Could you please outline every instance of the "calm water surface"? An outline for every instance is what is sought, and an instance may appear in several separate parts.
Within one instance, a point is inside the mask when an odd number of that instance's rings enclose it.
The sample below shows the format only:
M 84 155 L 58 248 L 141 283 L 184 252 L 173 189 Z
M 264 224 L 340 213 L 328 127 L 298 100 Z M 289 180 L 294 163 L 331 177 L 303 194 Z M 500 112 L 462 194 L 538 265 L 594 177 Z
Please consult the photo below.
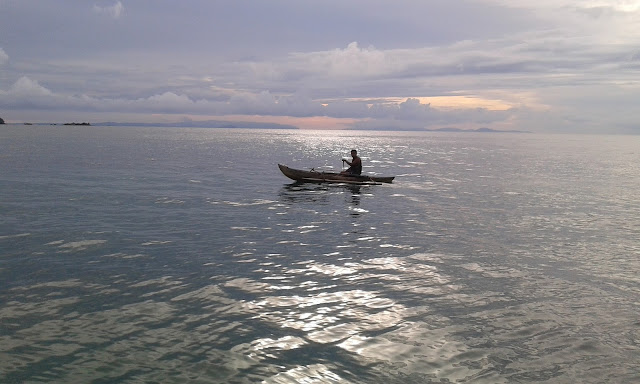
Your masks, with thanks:
M 0 138 L 0 383 L 632 383 L 640 381 L 640 214 L 640 138 L 632 136 L 584 136 L 517 134 L 358 132 L 140 128 L 2 126 Z M 358 148 L 368 173 L 396 176 L 395 184 L 357 187 L 292 183 L 278 172 L 277 162 L 304 169 L 338 169 L 351 148 Z

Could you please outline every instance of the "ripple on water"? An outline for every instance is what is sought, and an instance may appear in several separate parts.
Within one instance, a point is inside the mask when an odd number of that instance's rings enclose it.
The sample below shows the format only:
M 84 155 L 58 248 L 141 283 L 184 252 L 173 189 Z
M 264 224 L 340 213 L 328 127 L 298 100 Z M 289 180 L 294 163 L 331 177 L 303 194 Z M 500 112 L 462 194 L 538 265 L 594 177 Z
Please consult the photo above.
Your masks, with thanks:
M 49 382 L 390 383 L 464 382 L 469 383 L 567 383 L 638 382 L 638 271 L 637 142 L 625 136 L 626 151 L 611 150 L 605 140 L 575 139 L 579 146 L 533 137 L 423 134 L 335 133 L 233 131 L 233 141 L 227 131 L 180 131 L 180 140 L 158 129 L 124 151 L 121 137 L 106 144 L 121 151 L 106 168 L 97 158 L 79 167 L 72 158 L 55 177 L 40 169 L 2 169 L 25 195 L 6 193 L 9 220 L 0 240 L 8 250 L 0 270 L 10 284 L 1 287 L 0 382 Z M 387 169 L 398 176 L 395 184 L 362 188 L 314 185 L 284 185 L 274 177 L 274 153 L 284 153 L 301 163 L 335 156 L 348 140 L 371 154 L 372 171 Z M 44 130 L 24 141 L 39 151 L 10 150 L 27 165 L 46 164 L 76 137 L 65 137 L 59 146 L 43 151 L 61 131 Z M 215 150 L 225 155 L 220 167 L 207 168 L 217 179 L 232 183 L 214 183 L 198 165 Z M 246 164 L 226 156 L 247 148 L 255 150 Z M 144 152 L 139 167 L 129 167 L 138 149 Z M 82 144 L 77 158 L 87 159 L 94 155 Z M 165 151 L 186 144 L 195 151 Z M 238 177 L 238 166 L 245 166 L 250 177 Z M 104 138 L 113 130 L 90 131 Z M 166 169 L 181 170 L 176 181 Z M 256 144 L 276 142 L 278 148 Z M 192 134 L 202 141 L 184 139 Z
M 89 248 L 101 245 L 107 242 L 106 240 L 99 240 L 86 240 L 63 243 L 58 244 L 58 242 L 48 243 L 52 245 L 57 245 L 61 252 L 66 253 L 83 251 Z
M 313 364 L 311 365 L 298 367 L 290 369 L 284 372 L 279 373 L 265 380 L 263 382 L 269 384 L 306 383 L 310 384 L 331 383 L 342 383 L 349 384 L 350 382 L 339 375 L 333 372 L 323 364 Z

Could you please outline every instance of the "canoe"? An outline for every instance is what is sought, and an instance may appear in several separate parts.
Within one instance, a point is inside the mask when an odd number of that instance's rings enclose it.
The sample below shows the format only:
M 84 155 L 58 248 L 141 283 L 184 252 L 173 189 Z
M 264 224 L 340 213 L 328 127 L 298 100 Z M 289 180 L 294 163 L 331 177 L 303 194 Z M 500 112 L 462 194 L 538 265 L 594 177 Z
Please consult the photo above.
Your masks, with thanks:
M 362 175 L 345 175 L 333 172 L 320 172 L 313 170 L 309 171 L 293 169 L 278 163 L 278 167 L 285 176 L 293 180 L 303 182 L 323 182 L 336 183 L 359 184 L 367 184 L 390 183 L 393 181 L 394 177 L 386 177 Z

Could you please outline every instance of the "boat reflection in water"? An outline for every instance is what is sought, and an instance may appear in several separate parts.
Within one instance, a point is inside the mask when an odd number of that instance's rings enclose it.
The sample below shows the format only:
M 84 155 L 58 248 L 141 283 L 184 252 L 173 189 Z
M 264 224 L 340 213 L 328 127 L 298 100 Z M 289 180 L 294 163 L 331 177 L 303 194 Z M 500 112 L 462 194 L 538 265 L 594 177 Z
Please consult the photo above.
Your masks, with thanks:
M 343 198 L 346 204 L 344 208 L 346 212 L 353 216 L 360 216 L 364 211 L 359 208 L 363 194 L 367 193 L 368 186 L 348 184 L 321 184 L 313 183 L 295 182 L 284 186 L 281 190 L 279 194 L 281 202 L 290 204 L 305 203 L 313 203 L 313 206 L 308 206 L 309 209 L 317 212 L 322 211 L 322 206 L 333 205 L 335 197 Z M 324 214 L 330 214 L 329 211 Z

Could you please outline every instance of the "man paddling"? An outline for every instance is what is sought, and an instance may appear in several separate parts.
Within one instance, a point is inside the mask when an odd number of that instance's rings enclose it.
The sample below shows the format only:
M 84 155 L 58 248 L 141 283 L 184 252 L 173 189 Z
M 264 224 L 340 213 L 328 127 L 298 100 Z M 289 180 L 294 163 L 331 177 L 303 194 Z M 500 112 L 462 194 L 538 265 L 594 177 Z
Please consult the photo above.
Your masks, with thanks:
M 342 161 L 347 163 L 350 167 L 346 170 L 341 172 L 341 174 L 360 175 L 362 171 L 362 164 L 361 160 L 359 156 L 357 156 L 357 152 L 354 148 L 353 150 L 351 150 L 352 161 L 351 162 L 347 160 L 343 159 Z

